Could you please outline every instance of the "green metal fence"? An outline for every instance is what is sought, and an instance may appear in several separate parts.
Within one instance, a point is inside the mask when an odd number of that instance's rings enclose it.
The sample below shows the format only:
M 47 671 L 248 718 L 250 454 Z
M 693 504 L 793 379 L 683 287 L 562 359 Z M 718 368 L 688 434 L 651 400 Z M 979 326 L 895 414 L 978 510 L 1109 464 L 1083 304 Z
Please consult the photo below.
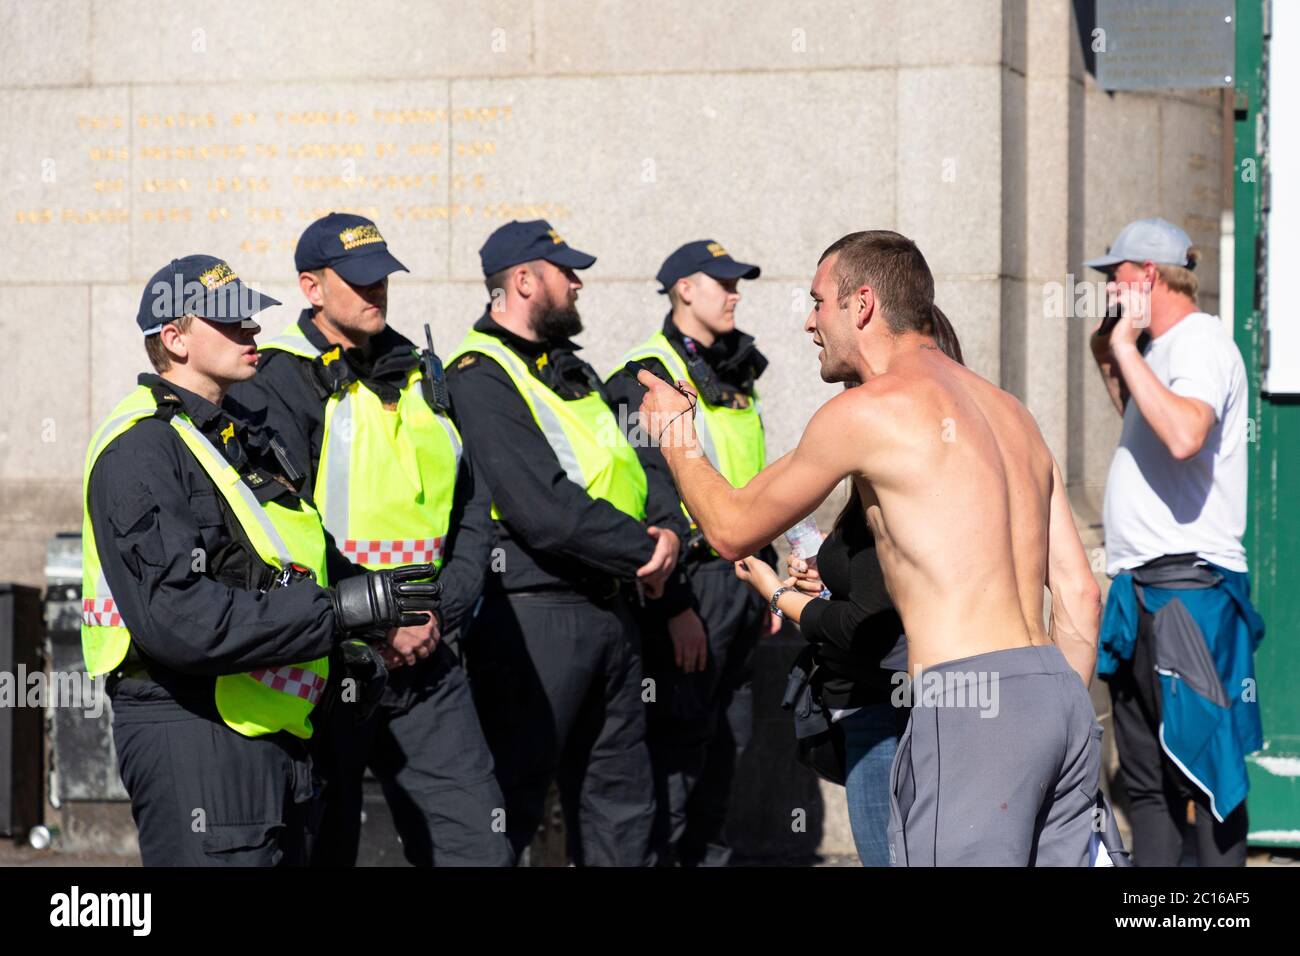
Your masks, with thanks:
M 1266 635 L 1255 660 L 1265 739 L 1264 749 L 1249 759 L 1250 791 L 1248 802 L 1251 844 L 1269 846 L 1300 846 L 1300 631 L 1300 583 L 1295 562 L 1300 553 L 1300 402 L 1295 397 L 1271 398 L 1261 393 L 1267 336 L 1262 298 L 1267 264 L 1263 251 L 1267 228 L 1267 112 L 1268 0 L 1237 0 L 1236 69 L 1234 114 L 1235 336 L 1250 378 L 1250 417 L 1254 435 L 1250 448 L 1250 493 L 1246 544 L 1252 577 L 1253 598 L 1267 625 Z M 1300 175 L 1300 169 L 1278 170 L 1283 175 Z M 1275 310 L 1292 304 L 1272 303 Z

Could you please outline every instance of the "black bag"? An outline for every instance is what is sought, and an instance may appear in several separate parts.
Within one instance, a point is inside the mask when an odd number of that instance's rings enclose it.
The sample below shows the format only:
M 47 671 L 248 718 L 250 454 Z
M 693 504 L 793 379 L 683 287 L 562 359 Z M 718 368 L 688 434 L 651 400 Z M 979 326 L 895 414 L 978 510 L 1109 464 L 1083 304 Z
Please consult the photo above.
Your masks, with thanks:
M 797 657 L 790 670 L 782 703 L 783 709 L 792 711 L 796 741 L 796 756 L 798 761 L 826 781 L 841 786 L 845 785 L 847 770 L 844 735 L 841 726 L 830 720 L 822 705 L 820 697 L 820 682 L 815 679 L 818 666 L 814 660 L 814 648 L 809 644 Z

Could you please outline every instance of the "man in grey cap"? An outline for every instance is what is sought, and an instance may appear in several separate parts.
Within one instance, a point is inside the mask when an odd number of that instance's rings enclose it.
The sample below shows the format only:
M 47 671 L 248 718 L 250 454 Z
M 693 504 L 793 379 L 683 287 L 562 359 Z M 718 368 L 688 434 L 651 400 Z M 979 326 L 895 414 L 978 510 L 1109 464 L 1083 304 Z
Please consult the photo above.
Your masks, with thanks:
M 1084 264 L 1107 274 L 1108 314 L 1093 333 L 1090 345 L 1112 399 L 1125 422 L 1109 474 L 1103 503 L 1107 572 L 1113 579 L 1101 631 L 1098 672 L 1110 685 L 1121 775 L 1129 796 L 1134 862 L 1145 867 L 1179 864 L 1189 800 L 1193 801 L 1198 854 L 1201 865 L 1245 865 L 1247 831 L 1245 755 L 1263 745 L 1259 711 L 1254 692 L 1253 653 L 1264 626 L 1250 603 L 1248 569 L 1242 541 L 1246 520 L 1247 464 L 1247 378 L 1241 355 L 1223 323 L 1197 308 L 1197 250 L 1182 228 L 1154 217 L 1125 225 L 1107 253 Z

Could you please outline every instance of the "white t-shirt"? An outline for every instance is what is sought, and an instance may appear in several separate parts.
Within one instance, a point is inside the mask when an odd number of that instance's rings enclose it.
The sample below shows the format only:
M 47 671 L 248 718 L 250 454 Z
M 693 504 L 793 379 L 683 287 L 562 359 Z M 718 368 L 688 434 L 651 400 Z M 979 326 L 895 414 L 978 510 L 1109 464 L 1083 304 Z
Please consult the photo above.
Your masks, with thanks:
M 1157 379 L 1177 395 L 1202 400 L 1212 408 L 1217 418 L 1200 451 L 1188 461 L 1177 461 L 1155 434 L 1131 398 L 1126 406 L 1120 442 L 1111 464 L 1105 490 L 1103 515 L 1108 575 L 1131 569 L 1161 555 L 1191 553 L 1234 571 L 1247 572 L 1246 554 L 1241 541 L 1246 525 L 1247 485 L 1247 383 L 1244 363 L 1232 337 L 1217 317 L 1196 311 L 1150 342 L 1144 357 Z

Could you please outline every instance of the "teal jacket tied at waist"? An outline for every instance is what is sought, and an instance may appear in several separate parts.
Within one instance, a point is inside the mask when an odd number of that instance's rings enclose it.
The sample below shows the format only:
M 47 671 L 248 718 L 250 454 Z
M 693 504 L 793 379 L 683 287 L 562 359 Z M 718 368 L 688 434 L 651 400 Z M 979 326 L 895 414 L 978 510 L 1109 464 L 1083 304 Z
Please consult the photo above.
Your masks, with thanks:
M 1210 798 L 1212 815 L 1221 822 L 1245 799 L 1248 787 L 1245 757 L 1263 746 L 1262 724 L 1256 694 L 1253 655 L 1264 634 L 1264 622 L 1250 601 L 1250 575 L 1202 561 L 1193 566 L 1189 563 L 1119 573 L 1112 581 L 1099 639 L 1098 675 L 1107 680 L 1121 662 L 1132 658 L 1138 630 L 1139 602 L 1153 617 L 1156 668 L 1161 688 L 1160 742 L 1166 754 Z

